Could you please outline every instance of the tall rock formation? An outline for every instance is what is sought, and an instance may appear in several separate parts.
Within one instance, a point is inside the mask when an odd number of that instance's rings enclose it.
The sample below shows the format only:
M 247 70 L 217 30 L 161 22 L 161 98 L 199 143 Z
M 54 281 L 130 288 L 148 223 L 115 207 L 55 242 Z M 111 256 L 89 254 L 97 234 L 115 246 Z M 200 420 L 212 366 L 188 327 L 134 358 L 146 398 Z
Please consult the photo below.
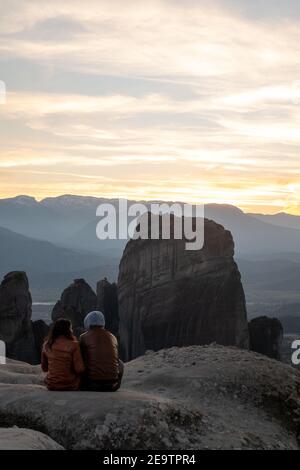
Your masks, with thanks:
M 39 357 L 41 356 L 42 348 L 45 340 L 48 335 L 50 328 L 42 319 L 32 322 L 32 328 L 35 342 L 35 346 Z
M 283 328 L 281 322 L 276 318 L 270 318 L 265 316 L 261 316 L 253 319 L 249 322 L 250 350 L 263 354 L 269 357 L 274 359 L 281 360 L 281 353 L 283 338 Z
M 71 320 L 74 328 L 82 328 L 85 316 L 91 311 L 96 309 L 97 305 L 97 297 L 95 293 L 89 285 L 84 279 L 75 279 L 71 285 L 63 291 L 61 298 L 55 305 L 52 312 L 52 320 L 55 321 L 59 318 L 67 318 Z
M 116 283 L 111 283 L 105 278 L 97 283 L 97 308 L 104 313 L 106 322 L 106 329 L 107 329 L 116 336 L 118 336 L 119 328 L 119 322 L 118 299 L 118 292 Z
M 8 357 L 18 360 L 35 364 L 39 362 L 40 358 L 39 351 L 36 346 L 34 331 L 31 320 L 32 310 L 32 300 L 29 288 L 28 278 L 25 272 L 11 272 L 5 276 L 0 286 L 0 339 L 6 343 L 6 352 Z
M 130 240 L 125 249 L 120 265 L 118 285 L 120 325 L 121 351 L 124 360 L 130 360 L 144 353 L 147 349 L 156 350 L 173 346 L 201 345 L 214 342 L 224 345 L 235 345 L 242 348 L 248 348 L 248 327 L 244 292 L 238 267 L 234 260 L 234 243 L 231 233 L 212 221 L 205 219 L 205 238 L 204 247 L 197 251 L 189 251 L 185 249 L 185 240 L 150 240 Z

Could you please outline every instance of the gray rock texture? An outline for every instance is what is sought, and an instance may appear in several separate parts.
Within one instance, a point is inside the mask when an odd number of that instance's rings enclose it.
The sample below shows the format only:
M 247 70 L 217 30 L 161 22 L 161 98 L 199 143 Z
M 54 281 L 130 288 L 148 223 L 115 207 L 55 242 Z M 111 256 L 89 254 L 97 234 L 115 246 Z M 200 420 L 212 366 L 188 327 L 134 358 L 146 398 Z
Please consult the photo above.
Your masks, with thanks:
M 35 343 L 35 347 L 37 351 L 39 358 L 40 358 L 43 345 L 46 338 L 49 333 L 50 328 L 49 327 L 43 320 L 37 320 L 33 322 L 32 323 L 32 327 Z
M 74 328 L 82 328 L 83 324 L 84 318 L 89 312 L 96 309 L 97 305 L 97 297 L 95 293 L 89 285 L 84 279 L 75 279 L 73 283 L 63 291 L 61 298 L 55 305 L 52 312 L 52 320 L 55 321 L 59 318 L 67 318 L 71 320 Z
M 35 363 L 39 362 L 38 353 L 35 346 L 35 340 L 33 332 L 31 320 L 32 310 L 32 300 L 29 288 L 28 280 L 25 272 L 11 272 L 5 276 L 0 286 L 0 339 L 6 343 L 6 352 L 8 357 L 31 363 Z
M 118 292 L 116 283 L 111 283 L 105 278 L 97 283 L 97 308 L 104 313 L 106 322 L 106 328 L 113 334 L 117 337 L 119 330 L 119 322 L 118 299 Z
M 15 427 L 13 428 L 0 428 L 0 450 L 63 450 L 63 447 L 58 444 L 47 436 L 39 432 L 28 429 Z
M 244 348 L 248 348 L 248 327 L 244 292 L 238 267 L 234 260 L 234 243 L 231 233 L 212 221 L 205 219 L 205 241 L 203 249 L 196 251 L 185 250 L 185 240 L 140 240 L 130 240 L 125 249 L 120 265 L 118 284 L 121 348 L 121 353 L 124 360 L 130 360 L 142 354 L 148 349 L 157 350 L 173 346 L 199 345 L 214 342 L 225 345 L 234 345 Z
M 11 361 L 5 366 L 0 366 L 0 427 L 18 426 L 42 432 L 67 449 L 130 450 L 144 449 L 150 450 L 237 449 L 298 449 L 300 406 L 300 372 L 287 365 L 258 354 L 237 348 L 211 345 L 207 346 L 194 346 L 150 352 L 126 364 L 123 387 L 116 393 L 68 392 L 49 392 L 42 386 L 43 380 L 39 367 Z

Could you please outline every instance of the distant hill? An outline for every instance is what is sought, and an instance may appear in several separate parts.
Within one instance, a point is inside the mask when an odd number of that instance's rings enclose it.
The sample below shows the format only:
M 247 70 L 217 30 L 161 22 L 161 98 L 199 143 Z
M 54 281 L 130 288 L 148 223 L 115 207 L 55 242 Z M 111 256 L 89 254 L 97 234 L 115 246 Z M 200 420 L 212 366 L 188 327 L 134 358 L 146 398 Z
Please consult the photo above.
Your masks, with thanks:
M 234 238 L 237 256 L 255 257 L 259 258 L 272 254 L 276 259 L 283 253 L 300 253 L 300 231 L 295 228 L 276 226 L 266 221 L 259 220 L 257 217 L 245 213 L 241 210 L 233 206 L 212 204 L 205 207 L 205 216 L 218 222 L 231 231 Z
M 74 220 L 71 216 L 66 219 L 65 215 L 51 207 L 38 202 L 33 198 L 26 196 L 19 196 L 19 197 L 8 199 L 0 199 L 0 226 L 29 237 L 54 242 L 59 242 L 71 234 L 74 229 L 81 223 L 79 220 Z M 87 221 L 83 220 L 82 225 Z
M 107 263 L 102 263 L 97 267 L 85 269 L 80 269 L 68 272 L 57 272 L 59 273 L 51 272 L 41 272 L 30 270 L 28 274 L 31 292 L 34 300 L 40 302 L 47 302 L 51 301 L 54 302 L 58 300 L 63 290 L 75 279 L 80 278 L 84 278 L 95 291 L 96 287 L 98 281 L 106 277 L 112 282 L 117 280 L 118 276 L 118 263 L 112 264 Z
M 234 237 L 237 256 L 243 256 L 251 259 L 254 257 L 258 258 L 271 256 L 276 258 L 283 254 L 289 257 L 291 254 L 300 253 L 300 230 L 294 228 L 274 225 L 270 222 L 260 220 L 252 215 L 247 214 L 236 207 L 228 205 L 223 205 L 211 204 L 205 206 L 205 217 L 215 220 L 231 231 Z M 96 238 L 96 227 L 98 220 L 92 213 L 92 219 L 85 225 L 77 230 L 68 238 L 63 241 L 64 244 L 82 249 L 89 249 L 98 253 L 104 250 L 108 250 L 114 256 L 120 256 L 124 248 L 125 242 L 121 240 L 111 241 L 112 240 L 100 241 Z M 111 202 L 117 206 L 117 200 L 107 201 Z
M 247 215 L 251 215 L 261 221 L 269 223 L 276 226 L 286 227 L 300 230 L 300 216 L 291 215 L 286 213 L 279 213 L 272 215 L 266 215 L 258 214 L 252 213 L 254 214 L 249 214 Z
M 118 213 L 118 200 L 102 198 L 65 195 L 57 197 L 47 198 L 39 202 L 28 196 L 20 196 L 13 198 L 0 200 L 0 276 L 14 269 L 25 269 L 28 273 L 35 300 L 55 300 L 60 292 L 76 277 L 83 277 L 94 286 L 101 277 L 108 276 L 112 281 L 117 278 L 118 266 L 126 241 L 122 240 L 111 240 L 101 241 L 96 238 L 96 227 L 99 220 L 96 216 L 96 209 L 100 203 L 113 203 Z M 205 216 L 216 221 L 232 232 L 235 242 L 235 250 L 241 273 L 250 310 L 257 314 L 272 314 L 280 305 L 300 302 L 300 217 L 282 213 L 270 216 L 261 214 L 248 214 L 233 205 L 211 204 L 205 206 Z
M 29 272 L 50 273 L 60 273 L 74 271 L 78 271 L 98 266 L 102 264 L 108 264 L 105 258 L 86 253 L 59 247 L 49 242 L 32 239 L 16 233 L 4 228 L 0 227 L 0 271 L 1 275 L 14 270 L 25 270 Z
M 96 237 L 96 227 L 99 220 L 96 216 L 96 209 L 100 203 L 109 203 L 114 204 L 118 212 L 118 200 L 92 197 L 65 195 L 57 197 L 47 198 L 38 203 L 34 198 L 26 196 L 0 200 L 0 225 L 13 231 L 30 237 L 47 241 L 70 248 L 91 251 L 100 255 L 105 254 L 120 259 L 125 243 L 124 241 L 99 241 Z M 237 255 L 250 258 L 272 255 L 276 256 L 280 253 L 300 253 L 300 217 L 281 214 L 274 216 L 267 216 L 256 214 L 247 214 L 236 207 L 228 205 L 208 204 L 205 208 L 205 216 L 218 222 L 231 231 L 235 241 Z

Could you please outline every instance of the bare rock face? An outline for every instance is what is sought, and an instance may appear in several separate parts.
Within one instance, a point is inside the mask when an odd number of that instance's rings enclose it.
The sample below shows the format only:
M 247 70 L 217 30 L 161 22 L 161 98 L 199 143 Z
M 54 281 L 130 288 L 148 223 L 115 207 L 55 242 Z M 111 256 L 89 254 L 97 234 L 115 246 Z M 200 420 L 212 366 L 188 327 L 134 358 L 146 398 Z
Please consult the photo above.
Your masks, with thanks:
M 118 336 L 119 326 L 118 295 L 117 287 L 116 283 L 109 283 L 106 278 L 97 283 L 97 308 L 104 313 L 106 322 L 106 327 L 110 332 L 116 336 Z
M 48 392 L 43 385 L 43 376 L 39 367 L 10 361 L 0 368 L 0 404 L 1 426 L 6 427 L 18 426 L 41 431 L 67 450 L 157 450 L 252 449 L 299 449 L 300 375 L 296 369 L 258 354 L 233 347 L 211 345 L 169 349 L 148 353 L 126 364 L 124 379 L 121 389 L 115 393 L 67 392 Z
M 31 363 L 38 363 L 38 355 L 35 346 L 35 342 L 31 323 L 32 307 L 32 300 L 29 288 L 28 279 L 25 272 L 11 272 L 6 275 L 0 286 L 0 339 L 6 343 L 6 352 L 8 357 Z
M 50 328 L 43 320 L 38 320 L 33 322 L 32 321 L 32 326 L 35 343 L 35 346 L 39 356 L 40 358 L 42 349 L 45 340 L 49 332 Z
M 248 327 L 244 292 L 238 267 L 233 258 L 234 252 L 234 243 L 231 233 L 212 221 L 205 219 L 205 238 L 204 247 L 197 251 L 189 251 L 185 249 L 185 240 L 140 240 L 130 240 L 125 249 L 120 265 L 118 285 L 120 325 L 121 351 L 124 360 L 130 360 L 145 353 L 146 350 L 157 350 L 174 346 L 202 345 L 214 342 L 224 345 L 233 345 L 243 348 L 248 348 Z
M 74 328 L 82 328 L 85 316 L 91 311 L 96 309 L 97 305 L 97 297 L 95 293 L 89 285 L 84 279 L 75 279 L 71 285 L 63 291 L 61 298 L 54 307 L 52 313 L 52 320 L 55 321 L 62 317 L 70 319 Z
M 5 276 L 0 286 L 0 331 L 1 337 L 6 343 L 10 343 L 25 332 L 30 330 L 32 310 L 32 300 L 29 288 L 28 280 L 25 272 L 11 272 Z
M 283 328 L 281 322 L 276 318 L 270 318 L 265 316 L 261 316 L 253 319 L 249 323 L 250 349 L 255 352 L 262 354 L 274 359 L 281 360 L 281 353 L 283 338 Z

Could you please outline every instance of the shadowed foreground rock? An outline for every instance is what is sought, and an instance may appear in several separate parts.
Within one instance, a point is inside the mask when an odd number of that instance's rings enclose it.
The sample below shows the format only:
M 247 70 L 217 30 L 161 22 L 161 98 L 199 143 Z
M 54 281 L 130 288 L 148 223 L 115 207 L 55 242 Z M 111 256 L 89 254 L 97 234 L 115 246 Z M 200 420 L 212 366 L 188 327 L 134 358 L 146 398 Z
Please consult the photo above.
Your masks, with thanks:
M 300 373 L 289 366 L 255 353 L 235 348 L 211 345 L 169 349 L 147 354 L 127 364 L 123 387 L 116 393 L 62 392 L 49 392 L 41 385 L 43 380 L 39 368 L 11 361 L 7 366 L 0 366 L 0 414 L 2 427 L 15 425 L 41 431 L 67 449 L 153 450 L 224 449 L 298 449 L 300 406 Z
M 234 345 L 243 348 L 248 348 L 248 327 L 244 292 L 238 267 L 233 258 L 234 252 L 234 244 L 231 233 L 212 221 L 205 219 L 205 243 L 203 249 L 196 251 L 185 250 L 185 240 L 153 240 L 129 240 L 121 260 L 118 284 L 120 325 L 121 351 L 124 360 L 129 360 L 143 354 L 147 349 L 156 350 L 173 346 L 182 346 L 215 342 L 225 345 Z
M 283 328 L 281 322 L 276 318 L 270 318 L 265 316 L 261 316 L 253 319 L 249 323 L 250 346 L 250 350 L 263 354 L 274 359 L 281 360 L 281 353 L 283 337 Z

